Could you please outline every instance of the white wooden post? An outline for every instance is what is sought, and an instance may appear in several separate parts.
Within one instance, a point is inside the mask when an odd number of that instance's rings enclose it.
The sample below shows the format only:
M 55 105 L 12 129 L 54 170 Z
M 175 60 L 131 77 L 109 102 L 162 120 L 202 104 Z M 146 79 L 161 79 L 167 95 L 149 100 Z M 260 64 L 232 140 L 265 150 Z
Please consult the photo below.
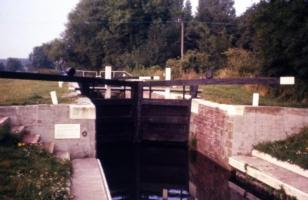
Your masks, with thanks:
M 63 87 L 63 83 L 65 82 L 59 81 L 58 84 L 59 88 L 62 88 Z
M 106 66 L 105 69 L 105 79 L 106 79 L 110 80 L 112 77 L 112 67 L 110 66 Z M 106 88 L 105 93 L 105 99 L 110 99 L 111 97 L 111 87 L 107 85 L 104 87 Z
M 253 99 L 252 106 L 256 106 L 255 107 L 259 106 L 259 93 L 253 93 Z
M 166 68 L 165 71 L 165 80 L 171 80 L 171 68 Z M 167 87 L 165 90 L 165 98 L 168 99 L 170 98 L 170 87 Z
M 52 91 L 50 92 L 52 103 L 53 105 L 57 105 L 58 103 L 57 94 L 56 96 L 56 91 Z

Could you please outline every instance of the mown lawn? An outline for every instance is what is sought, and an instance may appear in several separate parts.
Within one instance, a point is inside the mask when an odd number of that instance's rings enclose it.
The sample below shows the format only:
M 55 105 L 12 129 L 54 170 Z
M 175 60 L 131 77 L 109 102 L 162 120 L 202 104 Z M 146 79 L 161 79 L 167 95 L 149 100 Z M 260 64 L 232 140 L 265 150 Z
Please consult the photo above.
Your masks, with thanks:
M 290 137 L 285 140 L 269 143 L 264 143 L 260 144 L 255 147 L 258 150 L 271 155 L 276 158 L 283 161 L 287 161 L 294 164 L 298 165 L 305 169 L 308 169 L 308 128 L 305 128 L 297 135 Z
M 56 91 L 58 97 L 59 103 L 67 103 L 71 101 L 69 98 L 64 98 L 63 95 L 68 92 L 66 83 L 64 88 L 58 88 L 58 82 L 36 81 L 21 80 L 5 79 L 0 79 L 0 105 L 26 105 L 31 104 L 29 105 L 38 104 L 51 104 L 50 91 Z
M 244 86 L 201 86 L 200 88 L 203 90 L 201 94 L 201 98 L 211 101 L 227 104 L 244 105 L 251 105 L 252 103 L 253 90 L 248 88 Z M 260 94 L 260 105 L 269 106 L 274 106 L 295 107 L 308 107 L 308 104 L 297 102 L 283 100 L 276 98 L 269 94 L 262 96 Z
M 26 200 L 30 199 L 41 200 L 68 200 L 72 198 L 69 192 L 70 188 L 69 181 L 72 169 L 70 161 L 60 161 L 51 154 L 38 147 L 29 145 L 25 146 L 20 143 L 17 140 L 7 137 L 0 141 L 0 200 Z

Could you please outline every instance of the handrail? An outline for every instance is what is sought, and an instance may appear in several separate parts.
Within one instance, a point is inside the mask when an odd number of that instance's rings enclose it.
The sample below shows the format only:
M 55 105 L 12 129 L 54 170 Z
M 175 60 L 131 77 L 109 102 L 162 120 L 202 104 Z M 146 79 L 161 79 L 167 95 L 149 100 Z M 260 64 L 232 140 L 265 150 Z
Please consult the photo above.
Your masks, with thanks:
M 76 76 L 67 76 L 61 75 L 43 74 L 23 72 L 14 72 L 0 71 L 0 78 L 18 79 L 50 81 L 76 82 L 86 82 L 96 84 L 105 84 L 118 86 L 122 86 L 126 85 L 129 86 L 133 86 L 139 83 L 144 87 L 149 86 L 147 87 L 162 86 L 183 86 L 212 85 L 233 85 L 254 84 L 273 85 L 280 84 L 280 78 L 269 78 L 265 77 L 253 78 L 238 78 L 216 79 L 205 79 L 183 80 L 179 80 L 157 81 L 137 81 L 133 80 L 129 81 L 121 80 L 109 80 L 101 78 L 80 77 Z
M 83 77 L 85 77 L 85 73 L 91 73 L 95 75 L 95 77 L 104 77 L 101 75 L 105 73 L 105 71 L 104 70 L 100 71 L 83 70 L 76 70 L 76 73 L 81 73 Z M 134 76 L 126 71 L 122 70 L 123 71 L 112 71 L 112 77 L 115 77 L 115 74 L 118 73 L 122 73 L 128 75 L 123 77 L 132 77 Z
M 14 79 L 29 80 L 51 81 L 74 82 L 82 83 L 95 84 L 104 84 L 118 86 L 134 86 L 138 83 L 132 81 L 112 80 L 111 80 L 100 78 L 81 77 L 75 76 L 54 75 L 50 74 L 43 74 L 24 72 L 14 72 L 0 71 L 0 78 Z
M 258 84 L 265 85 L 273 85 L 280 84 L 280 79 L 278 78 L 273 78 L 262 77 L 258 78 L 236 78 L 216 79 L 204 79 L 184 80 L 180 80 L 160 81 L 149 81 L 143 82 L 143 86 L 153 87 L 154 86 L 183 86 L 188 85 L 190 86 L 207 85 L 250 85 Z

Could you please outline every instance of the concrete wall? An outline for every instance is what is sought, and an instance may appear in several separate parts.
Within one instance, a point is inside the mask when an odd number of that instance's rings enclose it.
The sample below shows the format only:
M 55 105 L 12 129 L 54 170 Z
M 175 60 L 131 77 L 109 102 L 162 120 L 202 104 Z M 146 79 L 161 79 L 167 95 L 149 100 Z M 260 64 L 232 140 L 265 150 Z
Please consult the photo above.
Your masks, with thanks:
M 308 109 L 273 107 L 262 106 L 258 107 L 228 105 L 220 104 L 198 99 L 192 99 L 192 111 L 190 127 L 190 141 L 194 138 L 197 140 L 197 150 L 228 169 L 228 157 L 232 155 L 241 155 L 250 154 L 254 146 L 262 142 L 281 140 L 297 133 L 304 127 L 308 127 Z
M 82 104 L 66 105 L 68 104 L 52 105 L 38 105 L 16 106 L 0 106 L 0 116 L 5 116 L 10 117 L 11 123 L 13 125 L 25 125 L 27 130 L 34 134 L 40 134 L 42 142 L 55 142 L 55 151 L 68 151 L 71 155 L 72 158 L 96 157 L 95 116 L 95 106 L 86 101 Z M 55 139 L 55 124 L 80 124 L 80 138 L 74 139 Z M 84 137 L 81 133 L 85 131 L 88 134 Z

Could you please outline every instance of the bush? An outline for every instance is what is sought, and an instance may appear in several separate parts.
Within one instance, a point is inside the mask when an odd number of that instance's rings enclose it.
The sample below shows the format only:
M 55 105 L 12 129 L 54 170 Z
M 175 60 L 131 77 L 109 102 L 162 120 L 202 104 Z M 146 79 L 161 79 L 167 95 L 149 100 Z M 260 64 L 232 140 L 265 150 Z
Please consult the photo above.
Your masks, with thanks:
M 244 49 L 238 48 L 229 48 L 224 54 L 226 55 L 227 61 L 227 66 L 224 68 L 218 71 L 218 76 L 223 78 L 224 77 L 236 77 L 255 76 L 259 73 L 260 67 L 255 54 L 252 52 Z
M 162 78 L 164 75 L 164 69 L 161 67 L 157 65 L 155 66 L 149 67 L 145 67 L 143 66 L 131 68 L 127 67 L 124 70 L 132 74 L 134 75 L 132 76 L 160 76 Z
M 2 141 L 9 133 L 10 128 L 9 124 L 5 124 L 4 126 L 0 127 L 0 141 Z
M 183 58 L 183 60 L 179 59 L 171 59 L 167 60 L 166 65 L 167 67 L 171 67 L 173 76 L 175 79 L 180 78 L 189 79 L 198 77 L 198 74 L 206 73 L 207 70 L 211 69 L 210 63 L 209 61 L 209 57 L 207 53 L 189 50 L 190 51 L 187 51 Z

